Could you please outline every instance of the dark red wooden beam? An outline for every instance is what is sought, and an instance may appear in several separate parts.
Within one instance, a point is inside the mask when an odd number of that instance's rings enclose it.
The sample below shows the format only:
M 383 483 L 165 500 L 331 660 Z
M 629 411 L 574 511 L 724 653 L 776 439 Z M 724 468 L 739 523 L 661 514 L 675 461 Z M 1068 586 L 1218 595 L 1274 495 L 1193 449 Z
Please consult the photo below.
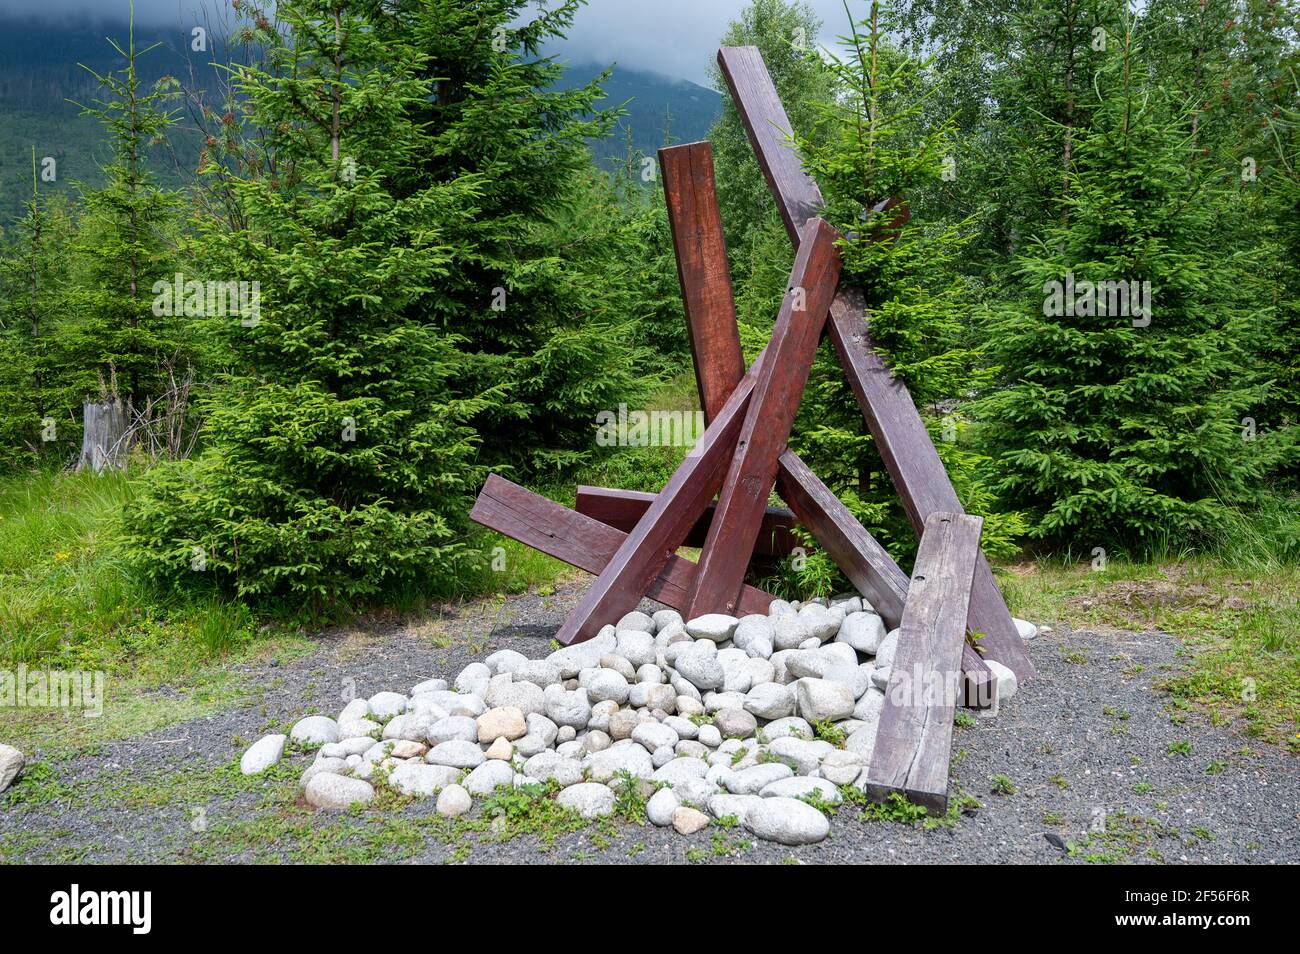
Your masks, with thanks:
M 906 386 L 892 377 L 876 351 L 865 318 L 865 303 L 859 291 L 844 287 L 832 305 L 828 331 L 883 460 L 918 537 L 929 514 L 937 511 L 959 513 L 964 512 Z M 765 177 L 776 200 L 792 242 L 799 243 L 799 229 L 824 206 L 823 198 L 788 141 L 790 124 L 761 57 L 756 47 L 723 47 L 717 58 Z M 1033 676 L 1034 670 L 985 557 L 981 554 L 977 560 L 968 627 L 984 634 L 981 646 L 989 656 L 1012 669 L 1021 680 Z
M 486 481 L 471 511 L 471 520 L 592 574 L 601 572 L 626 538 L 626 533 L 593 518 L 576 512 L 494 474 Z M 672 555 L 644 594 L 673 608 L 682 610 L 697 566 L 688 560 Z M 752 586 L 744 586 L 741 597 L 741 610 L 745 613 L 766 613 L 773 596 Z
M 727 253 L 717 201 L 710 142 L 704 141 L 659 150 L 659 158 L 697 382 L 706 420 L 712 420 L 745 372 L 738 331 Z
M 652 493 L 580 485 L 577 489 L 575 510 L 625 532 L 630 532 L 653 502 L 656 495 Z M 785 558 L 801 543 L 792 531 L 796 524 L 795 516 L 788 510 L 778 507 L 767 507 L 754 551 L 757 556 Z M 711 502 L 703 515 L 696 523 L 682 545 L 688 547 L 703 547 L 716 506 Z
M 740 587 L 778 471 L 778 458 L 786 448 L 790 430 L 804 390 L 839 277 L 840 267 L 836 231 L 822 219 L 811 219 L 805 227 L 789 285 L 776 321 L 763 372 L 755 388 L 701 556 L 688 608 L 688 617 L 714 612 L 735 613 Z

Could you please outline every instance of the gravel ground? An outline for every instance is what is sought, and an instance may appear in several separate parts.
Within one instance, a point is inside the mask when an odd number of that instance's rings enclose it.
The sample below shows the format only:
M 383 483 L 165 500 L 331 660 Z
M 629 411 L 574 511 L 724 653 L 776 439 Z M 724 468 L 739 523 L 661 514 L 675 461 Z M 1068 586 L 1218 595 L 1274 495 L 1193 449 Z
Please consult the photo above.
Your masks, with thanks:
M 336 714 L 345 685 L 366 696 L 385 689 L 403 691 L 428 676 L 449 676 L 485 653 L 509 647 L 533 657 L 548 653 L 550 636 L 582 589 L 570 583 L 548 598 L 530 594 L 499 603 L 470 604 L 449 612 L 441 624 L 410 629 L 391 624 L 325 634 L 318 652 L 291 662 L 238 670 L 243 679 L 266 688 L 259 702 L 50 763 L 53 776 L 41 783 L 49 795 L 9 804 L 0 795 L 0 861 L 156 862 L 338 859 L 412 862 L 721 863 L 1059 863 L 1123 862 L 1300 863 L 1300 775 L 1295 758 L 1189 713 L 1180 724 L 1171 719 L 1170 699 L 1154 686 L 1182 665 L 1177 639 L 1158 633 L 1076 631 L 1062 625 L 1029 644 L 1038 673 L 999 714 L 955 731 L 953 781 L 981 804 L 951 824 L 931 827 L 859 819 L 858 809 L 843 807 L 832 822 L 832 837 L 818 845 L 794 849 L 753 840 L 742 830 L 712 828 L 693 836 L 625 823 L 563 835 L 547 850 L 532 836 L 505 842 L 476 834 L 455 848 L 428 833 L 435 827 L 432 800 L 398 809 L 372 808 L 358 816 L 312 813 L 296 800 L 296 785 L 286 769 L 279 778 L 239 783 L 231 767 L 247 743 L 315 711 Z M 1009 778 L 1014 794 L 994 794 L 994 777 Z

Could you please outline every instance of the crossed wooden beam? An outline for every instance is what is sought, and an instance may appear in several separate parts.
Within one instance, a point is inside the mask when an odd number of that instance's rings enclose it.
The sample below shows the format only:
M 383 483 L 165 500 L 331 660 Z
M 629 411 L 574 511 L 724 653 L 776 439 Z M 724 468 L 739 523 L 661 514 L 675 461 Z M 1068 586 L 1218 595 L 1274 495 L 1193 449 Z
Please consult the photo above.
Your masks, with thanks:
M 992 699 L 992 673 L 965 637 L 968 630 L 984 634 L 979 647 L 1025 680 L 1034 672 L 988 563 L 977 548 L 982 520 L 966 516 L 907 388 L 889 373 L 873 344 L 861 290 L 840 286 L 836 231 L 817 215 L 824 200 L 789 143 L 790 123 L 756 47 L 720 49 L 718 61 L 797 254 L 769 345 L 747 370 L 741 352 L 726 250 L 708 142 L 665 148 L 659 154 L 701 405 L 709 425 L 662 490 L 655 495 L 581 487 L 575 512 L 492 474 L 471 511 L 471 519 L 597 576 L 555 635 L 565 645 L 590 638 L 649 596 L 692 618 L 707 613 L 766 613 L 773 597 L 743 582 L 752 556 L 781 556 L 794 548 L 793 524 L 806 528 L 890 627 L 901 627 L 890 691 L 905 667 L 961 678 L 955 695 L 942 693 L 931 704 L 885 703 L 866 787 L 878 797 L 900 790 L 935 808 L 944 805 L 952 718 L 955 702 L 986 706 Z M 921 545 L 911 580 L 832 492 L 786 444 L 822 332 L 829 337 Z M 702 547 L 698 564 L 675 555 L 688 542 Z M 766 506 L 774 485 L 791 512 Z M 907 221 L 903 206 L 893 227 Z M 876 210 L 895 207 L 891 198 Z

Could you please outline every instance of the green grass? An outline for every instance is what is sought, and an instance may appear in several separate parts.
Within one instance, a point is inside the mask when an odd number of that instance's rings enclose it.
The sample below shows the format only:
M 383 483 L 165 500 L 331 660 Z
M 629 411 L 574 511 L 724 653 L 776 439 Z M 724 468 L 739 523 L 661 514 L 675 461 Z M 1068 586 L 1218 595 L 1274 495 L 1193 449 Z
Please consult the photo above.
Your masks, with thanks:
M 1094 573 L 1088 561 L 1071 564 L 1055 557 L 1002 568 L 998 578 L 1014 615 L 1041 623 L 1063 622 L 1075 627 L 1167 632 L 1183 641 L 1185 666 L 1157 682 L 1181 706 L 1197 708 L 1221 725 L 1241 720 L 1249 736 L 1300 752 L 1300 567 L 1294 550 L 1285 540 L 1287 531 L 1300 534 L 1294 513 L 1289 520 L 1270 504 L 1255 523 L 1245 522 L 1222 531 L 1222 547 L 1212 555 L 1172 555 L 1159 562 L 1134 562 L 1112 558 L 1104 570 Z M 1090 664 L 1085 654 L 1063 643 L 1057 650 L 1067 662 Z M 1129 677 L 1141 674 L 1142 666 L 1114 659 L 1104 664 L 1123 667 Z

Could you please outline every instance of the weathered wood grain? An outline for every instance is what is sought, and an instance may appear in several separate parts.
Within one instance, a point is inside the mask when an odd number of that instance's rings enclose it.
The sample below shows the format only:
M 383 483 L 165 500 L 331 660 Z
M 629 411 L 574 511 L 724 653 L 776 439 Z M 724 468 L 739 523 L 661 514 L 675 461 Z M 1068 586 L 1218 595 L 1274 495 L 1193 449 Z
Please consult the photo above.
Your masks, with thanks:
M 765 367 L 755 386 L 700 560 L 688 607 L 688 618 L 714 612 L 735 613 L 740 587 L 778 469 L 777 460 L 786 447 L 789 433 L 802 396 L 840 274 L 836 231 L 822 219 L 808 221 L 769 345 Z
M 982 518 L 962 514 L 934 512 L 926 520 L 903 614 L 894 661 L 867 774 L 865 792 L 874 800 L 883 801 L 896 791 L 939 814 L 946 811 L 949 768 L 955 708 L 960 689 L 962 648 L 965 644 L 967 614 L 979 546 Z
M 877 353 L 867 325 L 865 302 L 860 290 L 842 286 L 832 306 L 827 330 L 893 483 L 904 504 L 915 532 L 919 535 L 929 513 L 963 511 L 926 428 L 905 386 L 893 378 Z M 761 169 L 778 205 L 792 241 L 799 242 L 799 230 L 807 219 L 818 214 L 824 203 L 817 185 L 805 172 L 787 137 L 790 124 L 756 47 L 729 47 L 719 50 L 718 62 L 748 133 Z M 986 559 L 979 556 L 968 625 L 985 636 L 981 643 L 988 656 L 1008 666 L 1023 680 L 1035 673 Z
M 716 197 L 711 144 L 705 141 L 660 149 L 659 159 L 697 383 L 706 420 L 712 420 L 744 373 L 725 239 Z
M 471 520 L 592 574 L 599 574 L 628 535 L 589 516 L 578 513 L 492 473 L 485 483 L 471 511 Z M 677 610 L 683 610 L 696 567 L 691 561 L 672 555 L 644 594 Z M 741 612 L 765 614 L 773 596 L 752 586 L 745 586 L 741 595 Z
M 652 493 L 581 485 L 577 488 L 575 508 L 577 512 L 593 518 L 625 532 L 630 532 L 652 503 L 656 495 Z M 779 507 L 767 507 L 754 551 L 756 556 L 785 558 L 799 545 L 799 541 L 792 531 L 797 521 L 790 511 Z M 688 534 L 682 546 L 702 548 L 717 504 L 711 502 L 704 513 Z

